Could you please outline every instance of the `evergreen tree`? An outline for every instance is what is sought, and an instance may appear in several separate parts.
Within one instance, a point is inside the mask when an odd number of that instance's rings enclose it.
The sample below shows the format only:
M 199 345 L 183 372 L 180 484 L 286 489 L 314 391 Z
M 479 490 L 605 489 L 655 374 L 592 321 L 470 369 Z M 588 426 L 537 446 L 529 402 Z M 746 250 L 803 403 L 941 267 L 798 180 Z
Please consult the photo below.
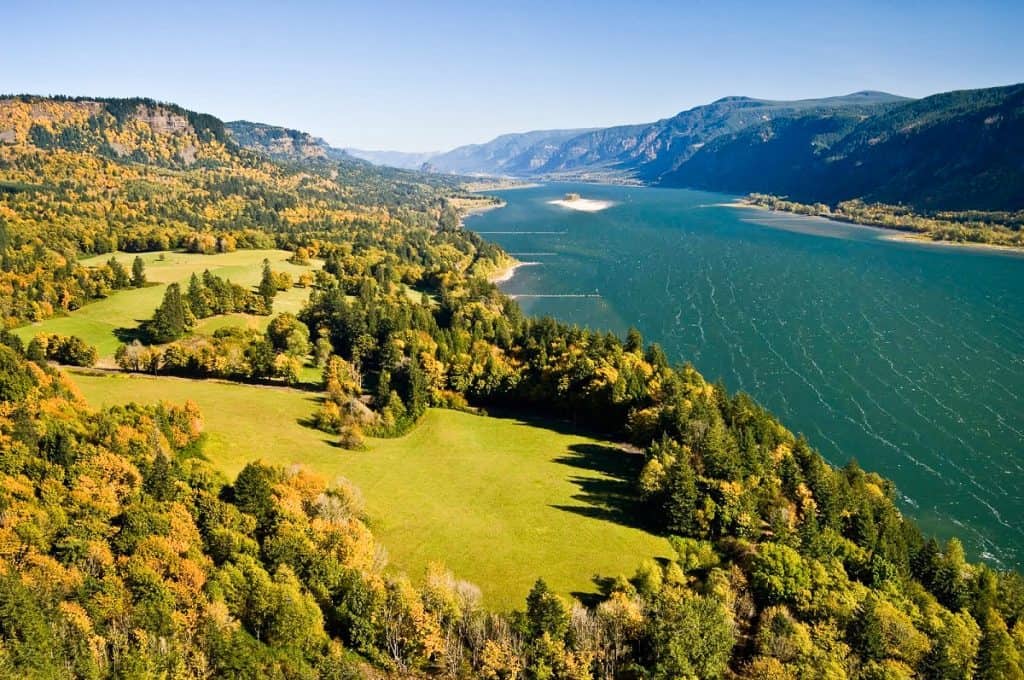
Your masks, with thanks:
M 144 262 L 140 256 L 136 256 L 133 261 L 131 279 L 131 285 L 135 287 L 142 287 L 147 282 L 144 266 Z
M 265 302 L 269 309 L 277 291 L 277 285 L 269 261 L 264 258 L 263 265 L 262 277 L 258 287 L 258 292 Z
M 144 489 L 158 501 L 168 501 L 173 498 L 174 480 L 172 466 L 166 455 L 160 450 L 146 472 L 144 479 Z
M 642 351 L 643 345 L 643 339 L 638 329 L 634 327 L 630 327 L 628 331 L 624 349 L 630 352 L 638 352 Z
M 1024 660 L 1011 637 L 1003 620 L 995 611 L 990 611 L 985 618 L 982 628 L 982 636 L 976 677 L 980 680 L 1024 680 Z
M 111 257 L 107 264 L 113 275 L 113 288 L 127 288 L 130 282 L 128 273 L 124 266 L 115 258 Z
M 684 452 L 680 451 L 674 465 L 670 468 L 666 502 L 666 513 L 670 531 L 685 536 L 696 536 L 696 523 L 694 517 L 697 505 L 698 492 L 695 473 Z
M 699 447 L 707 474 L 716 478 L 730 480 L 739 478 L 741 471 L 741 462 L 738 448 L 734 439 L 716 409 L 712 409 L 711 423 L 700 440 Z
M 192 326 L 194 319 L 182 296 L 179 284 L 173 282 L 166 289 L 162 303 L 155 312 L 153 317 L 148 326 L 149 333 L 153 341 L 159 343 L 171 342 L 183 336 Z
M 386 370 L 381 370 L 378 376 L 377 388 L 374 400 L 377 405 L 382 406 L 387 403 L 391 392 L 391 377 L 390 372 Z
M 543 579 L 538 579 L 531 590 L 527 597 L 527 604 L 526 621 L 529 635 L 533 638 L 538 638 L 546 633 L 554 639 L 560 639 L 565 635 L 569 622 L 568 612 L 564 603 L 547 585 Z
M 208 293 L 205 286 L 197 275 L 193 273 L 190 279 L 189 287 L 186 296 L 187 302 L 191 312 L 197 318 L 205 318 L 212 315 L 212 311 L 208 299 Z
M 414 355 L 410 360 L 408 371 L 409 392 L 407 396 L 408 411 L 414 420 L 424 413 L 429 403 L 429 395 L 427 382 L 419 361 Z

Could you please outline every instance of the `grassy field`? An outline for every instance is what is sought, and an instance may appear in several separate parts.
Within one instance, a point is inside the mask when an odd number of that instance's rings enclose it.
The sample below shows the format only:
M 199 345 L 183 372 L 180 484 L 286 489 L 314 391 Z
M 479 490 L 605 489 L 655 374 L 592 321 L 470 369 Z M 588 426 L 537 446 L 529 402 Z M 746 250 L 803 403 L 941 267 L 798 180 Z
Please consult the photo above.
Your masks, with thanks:
M 316 394 L 294 390 L 170 378 L 118 375 L 98 376 L 75 373 L 75 380 L 90 403 L 97 407 L 131 401 L 196 400 L 206 417 L 207 456 L 231 478 L 251 459 L 282 464 L 304 463 L 330 480 L 344 475 L 362 489 L 373 530 L 389 551 L 391 564 L 417 578 L 430 561 L 442 561 L 458 575 L 482 586 L 487 606 L 500 609 L 521 607 L 532 582 L 541 575 L 562 594 L 595 592 L 594 578 L 630 574 L 643 559 L 669 554 L 667 542 L 629 523 L 629 481 L 638 459 L 596 439 L 517 419 L 484 417 L 446 410 L 431 410 L 411 433 L 400 439 L 370 440 L 368 451 L 351 452 L 333 446 L 328 436 L 299 424 L 315 409 Z
M 110 359 L 121 343 L 116 334 L 117 329 L 132 329 L 150 317 L 162 299 L 167 284 L 173 282 L 186 284 L 191 274 L 207 270 L 241 285 L 256 285 L 260 280 L 263 259 L 268 259 L 275 271 L 286 271 L 294 276 L 319 265 L 297 266 L 286 261 L 292 253 L 282 250 L 241 250 L 230 253 L 207 255 L 172 252 L 143 254 L 148 282 L 159 284 L 143 288 L 118 291 L 109 297 L 89 304 L 65 317 L 53 318 L 13 330 L 26 342 L 40 332 L 77 335 L 98 348 L 101 359 Z M 259 317 L 242 313 L 204 319 L 197 325 L 196 332 L 211 333 L 218 328 L 230 325 L 246 325 L 262 329 L 266 327 L 272 317 Z M 293 288 L 279 293 L 274 300 L 273 313 L 298 312 L 308 297 L 308 289 Z M 118 253 L 114 256 L 130 271 L 135 254 Z M 85 265 L 100 265 L 110 259 L 110 254 L 82 260 Z

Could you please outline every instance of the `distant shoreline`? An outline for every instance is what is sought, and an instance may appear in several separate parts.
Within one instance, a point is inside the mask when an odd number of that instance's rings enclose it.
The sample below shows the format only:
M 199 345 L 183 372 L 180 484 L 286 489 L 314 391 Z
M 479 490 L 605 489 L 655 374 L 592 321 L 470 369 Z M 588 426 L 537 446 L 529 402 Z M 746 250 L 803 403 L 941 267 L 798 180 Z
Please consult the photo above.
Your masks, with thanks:
M 484 213 L 504 207 L 507 205 L 503 200 L 498 202 L 469 208 L 463 214 L 463 218 Z
M 753 209 L 790 216 L 795 218 L 820 219 L 879 232 L 879 240 L 930 246 L 948 247 L 982 251 L 1010 253 L 1024 256 L 1024 248 L 1010 245 L 965 241 L 955 241 L 933 238 L 926 234 L 893 227 L 888 227 L 856 221 L 845 216 L 813 215 L 771 208 L 741 199 L 736 199 L 729 202 L 712 204 L 708 207 L 723 207 Z
M 502 191 L 533 188 L 542 186 L 542 183 L 532 182 L 527 182 L 503 181 L 499 180 L 487 181 L 482 180 L 475 182 L 468 182 L 463 185 L 466 191 L 473 193 L 479 193 L 491 191 Z

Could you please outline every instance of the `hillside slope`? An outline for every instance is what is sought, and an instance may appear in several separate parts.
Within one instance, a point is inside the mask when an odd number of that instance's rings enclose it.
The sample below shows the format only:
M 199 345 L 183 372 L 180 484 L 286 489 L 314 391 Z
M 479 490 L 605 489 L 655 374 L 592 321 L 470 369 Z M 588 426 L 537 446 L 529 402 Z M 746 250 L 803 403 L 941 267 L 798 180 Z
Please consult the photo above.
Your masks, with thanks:
M 315 137 L 308 133 L 287 128 L 248 121 L 241 120 L 227 122 L 225 126 L 232 140 L 242 147 L 258 150 L 278 160 L 294 160 L 325 159 L 342 155 L 341 151 L 333 148 L 323 139 Z
M 430 170 L 463 174 L 484 174 L 517 175 L 536 173 L 568 141 L 587 131 L 578 129 L 568 130 L 546 130 L 502 135 L 486 143 L 463 146 L 432 158 L 428 163 Z
M 433 171 L 528 178 L 631 182 L 742 193 L 758 192 L 784 195 L 796 201 L 835 203 L 852 199 L 907 205 L 919 210 L 1024 210 L 1024 171 L 1020 160 L 1024 154 L 1024 83 L 1012 86 L 942 93 L 915 101 L 883 92 L 864 91 L 838 97 L 778 102 L 734 95 L 652 123 L 585 130 L 555 130 L 503 135 L 487 143 L 464 146 L 429 158 L 422 168 Z M 377 154 L 372 160 L 387 163 L 388 157 Z
M 847 96 L 795 101 L 775 101 L 738 97 L 728 97 L 681 112 L 675 116 L 650 123 L 585 130 L 555 130 L 503 135 L 487 143 L 460 147 L 431 160 L 431 166 L 441 170 L 456 170 L 466 173 L 585 177 L 607 174 L 622 178 L 652 181 L 683 163 L 705 144 L 720 135 L 732 133 L 763 122 L 803 115 L 825 115 L 841 110 L 862 115 L 905 99 L 880 92 L 859 92 Z
M 828 116 L 812 115 L 761 124 L 715 139 L 678 168 L 657 180 L 665 186 L 689 186 L 741 193 L 756 191 L 787 195 L 796 201 L 833 203 L 855 198 L 888 203 L 906 203 L 921 209 L 961 209 L 1016 210 L 1024 207 L 1024 84 L 1006 87 L 945 93 L 889 107 L 863 119 L 840 110 Z

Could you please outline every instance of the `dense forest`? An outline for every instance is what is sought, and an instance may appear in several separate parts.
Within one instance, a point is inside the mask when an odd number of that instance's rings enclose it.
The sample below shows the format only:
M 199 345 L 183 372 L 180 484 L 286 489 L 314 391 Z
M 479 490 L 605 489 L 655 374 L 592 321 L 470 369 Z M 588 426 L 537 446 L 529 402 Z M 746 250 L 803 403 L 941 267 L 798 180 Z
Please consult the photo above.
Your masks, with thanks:
M 124 345 L 117 357 L 124 370 L 248 380 L 293 381 L 296 359 L 310 355 L 324 369 L 323 402 L 313 420 L 346 447 L 359 448 L 365 435 L 392 436 L 412 428 L 426 408 L 512 408 L 553 416 L 636 445 L 645 461 L 633 482 L 638 502 L 615 510 L 671 540 L 674 558 L 641 563 L 631 577 L 607 573 L 600 597 L 570 602 L 538 580 L 519 612 L 499 613 L 483 608 L 479 589 L 438 566 L 416 581 L 387 568 L 354 489 L 343 481 L 327 482 L 310 470 L 251 463 L 233 480 L 219 476 L 203 455 L 202 414 L 190 403 L 89 409 L 68 379 L 47 361 L 88 352 L 64 337 L 26 346 L 8 331 L 0 337 L 0 667 L 7 677 L 104 677 L 352 678 L 378 675 L 503 678 L 1024 678 L 1024 578 L 967 561 L 958 540 L 939 545 L 899 513 L 893 484 L 851 462 L 838 470 L 745 394 L 730 394 L 632 331 L 624 338 L 526 316 L 486 279 L 508 256 L 461 227 L 451 197 L 460 193 L 458 179 L 398 175 L 328 158 L 282 164 L 235 146 L 213 119 L 152 102 L 14 98 L 0 101 L 0 202 L 4 319 L 7 327 L 71 310 L 123 287 L 145 285 L 144 274 L 78 264 L 81 254 L 180 248 L 198 252 L 273 245 L 325 261 L 300 315 L 275 314 L 265 332 L 228 330 L 200 339 L 188 333 L 194 319 L 230 308 L 270 315 L 279 282 L 269 265 L 255 290 L 238 290 L 211 274 L 168 289 L 149 327 L 157 336 Z

